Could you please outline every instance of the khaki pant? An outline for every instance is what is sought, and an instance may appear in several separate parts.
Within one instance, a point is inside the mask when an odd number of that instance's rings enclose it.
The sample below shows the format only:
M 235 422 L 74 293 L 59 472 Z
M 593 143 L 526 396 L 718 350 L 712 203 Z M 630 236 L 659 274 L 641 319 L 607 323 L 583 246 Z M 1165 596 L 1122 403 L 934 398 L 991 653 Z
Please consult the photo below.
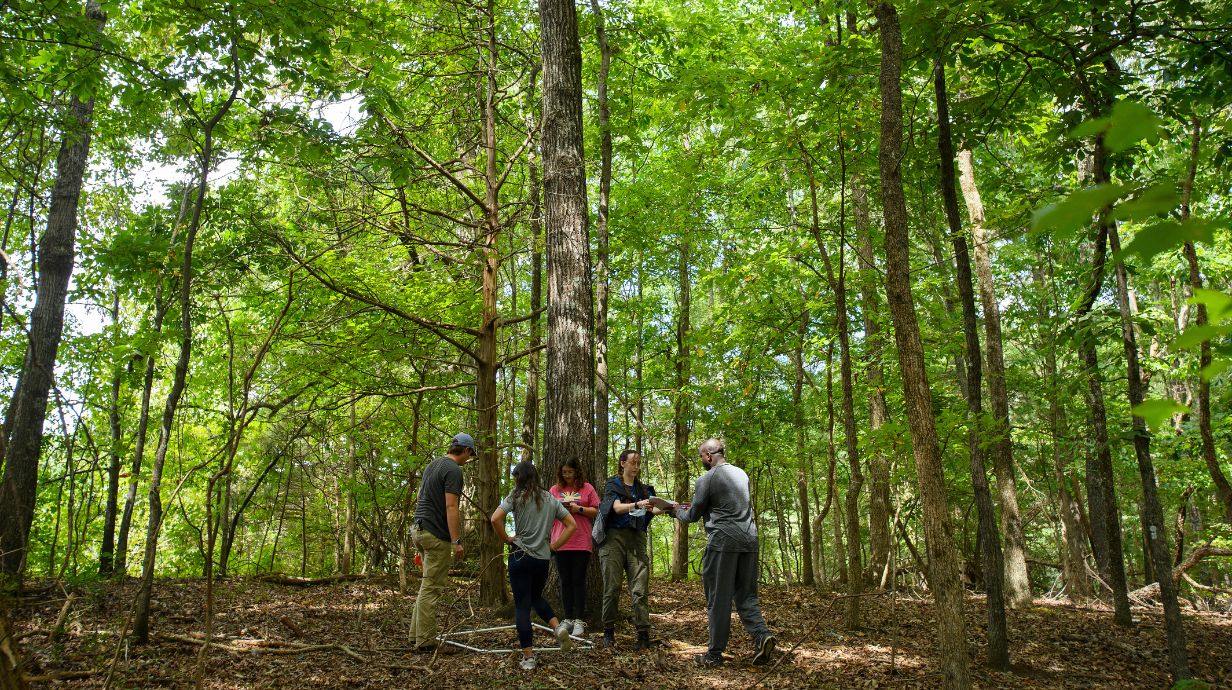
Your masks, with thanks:
M 627 577 L 632 607 L 632 616 L 635 627 L 638 631 L 648 631 L 650 627 L 648 602 L 649 562 L 647 555 L 647 534 L 641 530 L 623 529 L 608 529 L 606 541 L 599 549 L 599 554 L 603 584 L 602 621 L 605 628 L 612 628 L 616 623 L 622 580 Z
M 412 526 L 411 536 L 414 546 L 421 555 L 423 570 L 421 584 L 415 603 L 411 629 L 412 642 L 417 646 L 435 644 L 439 630 L 436 618 L 438 604 L 448 584 L 448 573 L 453 555 L 453 547 L 448 541 L 442 540 L 427 531 Z

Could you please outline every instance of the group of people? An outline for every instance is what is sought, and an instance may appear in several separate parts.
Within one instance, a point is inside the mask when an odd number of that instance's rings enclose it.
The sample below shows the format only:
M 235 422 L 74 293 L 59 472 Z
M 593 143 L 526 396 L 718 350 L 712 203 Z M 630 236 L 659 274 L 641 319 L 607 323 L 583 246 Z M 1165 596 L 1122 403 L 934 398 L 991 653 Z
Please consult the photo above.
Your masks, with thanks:
M 586 479 L 581 463 L 574 457 L 560 465 L 554 483 L 545 490 L 537 467 L 527 460 L 513 467 L 514 487 L 489 518 L 497 536 L 509 545 L 508 574 L 515 605 L 515 624 L 522 653 L 521 668 L 532 671 L 537 665 L 532 643 L 532 611 L 549 625 L 564 650 L 569 650 L 573 638 L 585 635 L 586 603 L 586 570 L 597 547 L 603 583 L 602 616 L 604 647 L 616 646 L 615 630 L 621 586 L 627 582 L 636 637 L 634 651 L 650 648 L 648 529 L 653 516 L 667 514 L 686 523 L 703 520 L 708 542 L 701 562 L 709 625 L 709 649 L 693 659 L 701 667 L 722 666 L 730 632 L 730 616 L 733 605 L 754 643 L 753 664 L 763 663 L 774 652 L 776 640 L 763 619 L 758 598 L 758 539 L 751 506 L 748 475 L 727 461 L 722 441 L 711 438 L 699 446 L 699 458 L 706 471 L 697 479 L 692 504 L 676 504 L 657 498 L 653 488 L 640 480 L 641 456 L 633 449 L 624 450 L 618 458 L 618 473 L 605 481 L 601 496 Z M 429 463 L 423 474 L 410 535 L 422 562 L 423 576 L 412 619 L 413 644 L 420 650 L 438 649 L 437 605 L 447 585 L 449 563 L 464 556 L 459 505 L 463 483 L 461 469 L 476 453 L 473 437 L 461 432 L 452 438 L 447 454 Z M 557 568 L 564 619 L 559 619 L 543 595 L 552 559 Z M 504 527 L 508 515 L 513 515 L 514 533 L 511 537 Z M 457 649 L 445 644 L 438 651 L 451 654 Z M 600 530 L 593 525 L 602 516 Z

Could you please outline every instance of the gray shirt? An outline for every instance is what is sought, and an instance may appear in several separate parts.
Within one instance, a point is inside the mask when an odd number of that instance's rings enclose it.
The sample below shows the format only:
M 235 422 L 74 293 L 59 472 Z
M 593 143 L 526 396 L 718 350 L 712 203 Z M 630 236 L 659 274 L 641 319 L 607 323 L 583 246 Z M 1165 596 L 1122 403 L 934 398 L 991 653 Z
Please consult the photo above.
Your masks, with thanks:
M 512 493 L 501 501 L 499 507 L 507 514 L 513 514 L 515 531 L 514 544 L 532 557 L 543 560 L 551 559 L 550 540 L 553 523 L 558 519 L 563 522 L 569 515 L 568 509 L 547 491 L 542 491 L 541 500 L 538 505 L 533 497 L 528 497 L 515 504 Z
M 756 552 L 758 548 L 757 530 L 750 504 L 749 478 L 743 470 L 728 463 L 723 463 L 712 468 L 696 480 L 693 501 L 689 508 L 677 507 L 676 517 L 685 522 L 694 522 L 703 518 L 708 539 L 707 548 L 714 551 L 729 552 Z
M 441 456 L 434 460 L 425 468 L 419 490 L 415 512 L 414 521 L 422 529 L 447 542 L 451 541 L 446 511 L 445 494 L 449 493 L 461 496 L 463 485 L 463 477 L 461 467 L 448 456 Z

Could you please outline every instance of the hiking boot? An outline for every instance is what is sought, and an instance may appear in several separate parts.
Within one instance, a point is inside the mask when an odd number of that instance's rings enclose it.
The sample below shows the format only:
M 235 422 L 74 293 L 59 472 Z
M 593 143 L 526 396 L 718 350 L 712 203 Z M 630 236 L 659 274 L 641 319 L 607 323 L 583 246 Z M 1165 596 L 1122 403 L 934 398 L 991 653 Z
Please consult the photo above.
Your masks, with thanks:
M 573 620 L 572 630 L 571 634 L 576 637 L 585 637 L 585 625 L 583 620 L 579 619 L 574 621 Z
M 605 628 L 603 635 L 603 640 L 602 644 L 604 648 L 610 649 L 615 647 L 614 628 Z
M 519 665 L 522 670 L 529 671 L 534 670 L 537 666 L 537 658 L 533 655 L 529 657 L 525 657 L 521 660 Z
M 755 652 L 751 660 L 752 665 L 759 665 L 768 662 L 776 646 L 776 639 L 773 634 L 768 634 L 758 640 L 755 646 Z
M 632 651 L 641 651 L 649 649 L 651 646 L 651 642 L 649 636 L 649 632 L 645 630 L 639 630 L 637 633 L 637 638 Z
M 703 668 L 715 668 L 723 666 L 724 662 L 722 655 L 713 655 L 709 652 L 694 656 L 693 660 L 696 666 Z
M 563 622 L 555 628 L 555 635 L 559 642 L 561 651 L 569 651 L 573 642 L 570 637 L 570 629 Z

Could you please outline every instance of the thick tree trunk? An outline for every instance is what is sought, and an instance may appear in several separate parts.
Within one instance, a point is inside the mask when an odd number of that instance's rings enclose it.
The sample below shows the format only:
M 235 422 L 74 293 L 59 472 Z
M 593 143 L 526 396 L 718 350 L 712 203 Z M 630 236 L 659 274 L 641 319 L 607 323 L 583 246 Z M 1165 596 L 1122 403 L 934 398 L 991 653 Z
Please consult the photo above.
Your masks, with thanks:
M 888 420 L 882 357 L 883 348 L 879 298 L 877 294 L 878 280 L 869 219 L 867 193 L 859 176 L 852 176 L 852 202 L 856 228 L 860 248 L 858 255 L 860 272 L 861 300 L 864 334 L 868 359 L 866 378 L 869 398 L 869 425 L 872 437 L 876 438 L 879 430 Z M 890 554 L 890 482 L 891 458 L 875 443 L 867 454 L 870 479 L 869 504 L 870 570 L 875 586 L 881 587 Z
M 978 520 L 978 530 L 987 600 L 988 665 L 994 668 L 1007 668 L 1010 664 L 1003 584 L 1005 579 L 1004 562 L 998 536 L 996 520 L 983 455 L 985 446 L 983 437 L 986 421 L 982 406 L 982 362 L 969 249 L 960 221 L 954 171 L 954 158 L 943 57 L 934 62 L 934 80 L 939 128 L 938 141 L 942 198 L 955 255 L 957 285 L 963 316 L 966 358 L 969 448 L 970 466 Z
M 673 410 L 673 473 L 675 482 L 674 499 L 679 502 L 687 501 L 689 494 L 689 479 L 688 472 L 690 397 L 687 388 L 690 376 L 690 347 L 689 343 L 691 299 L 690 278 L 690 248 L 687 238 L 682 237 L 678 255 L 678 291 L 677 295 L 678 311 L 676 328 L 675 387 Z M 689 556 L 688 523 L 675 519 L 673 532 L 671 581 L 681 581 L 687 578 Z
M 575 3 L 564 0 L 539 0 L 543 87 L 542 150 L 543 154 L 548 288 L 547 398 L 544 434 L 544 475 L 551 478 L 564 460 L 574 456 L 590 464 L 589 476 L 598 478 L 593 441 L 593 308 L 582 121 L 581 59 Z
M 1148 560 L 1159 575 L 1160 597 L 1164 610 L 1169 666 L 1174 683 L 1190 676 L 1185 633 L 1175 586 L 1168 574 L 1172 565 L 1162 507 L 1159 497 L 1152 457 L 1150 451 L 1150 437 L 1145 421 L 1141 416 L 1132 415 L 1133 443 L 1143 491 L 1142 530 L 1149 554 Z M 1122 342 L 1126 360 L 1128 384 L 1127 391 L 1131 408 L 1142 403 L 1145 397 L 1135 332 L 1134 319 L 1129 300 L 1128 275 L 1124 262 L 1117 262 L 1115 269 L 1116 286 L 1122 331 Z M 1121 249 L 1116 223 L 1109 222 L 1109 248 L 1116 257 Z
M 999 308 L 993 282 L 990 241 L 984 230 L 984 209 L 975 179 L 971 150 L 960 151 L 958 164 L 961 172 L 961 184 L 971 224 L 974 258 L 984 318 L 988 366 L 988 387 L 992 416 L 990 447 L 1001 505 L 1005 574 L 1006 603 L 1014 608 L 1030 605 L 1032 597 L 1026 560 L 1024 532 L 1020 515 L 1012 450 L 1012 443 Z
M 49 392 L 54 383 L 54 367 L 63 329 L 65 303 L 73 267 L 79 201 L 89 152 L 94 102 L 92 98 L 83 101 L 75 95 L 70 99 L 67 122 L 70 129 L 64 133 L 57 160 L 56 178 L 52 191 L 46 230 L 38 243 L 38 280 L 35 303 L 30 318 L 29 338 L 22 367 L 4 425 L 8 440 L 4 447 L 3 477 L 0 481 L 0 575 L 19 578 L 24 566 L 29 534 L 34 515 L 39 463 Z M 98 34 L 102 32 L 106 17 L 96 0 L 87 3 L 86 14 Z
M 929 578 L 936 606 L 938 652 L 944 687 L 965 688 L 970 685 L 965 625 L 963 618 L 963 597 L 946 498 L 946 489 L 924 357 L 910 281 L 910 242 L 902 178 L 903 133 L 901 84 L 902 40 L 898 14 L 893 4 L 881 1 L 874 10 L 880 27 L 881 61 L 879 82 L 881 98 L 881 136 L 879 162 L 886 233 L 887 297 L 892 316 L 904 387 L 904 397 L 915 457 L 929 562 Z
M 542 194 L 538 156 L 538 146 L 532 145 L 528 153 L 528 165 L 531 243 L 531 292 L 530 353 L 528 365 L 522 423 L 522 460 L 535 460 L 539 426 L 541 365 L 542 321 L 543 253 L 541 249 L 542 225 Z M 532 74 L 527 98 L 533 100 L 538 73 L 536 69 Z M 536 124 L 532 115 L 527 115 L 528 136 L 535 137 Z M 533 112 L 533 104 L 528 102 L 527 109 Z

